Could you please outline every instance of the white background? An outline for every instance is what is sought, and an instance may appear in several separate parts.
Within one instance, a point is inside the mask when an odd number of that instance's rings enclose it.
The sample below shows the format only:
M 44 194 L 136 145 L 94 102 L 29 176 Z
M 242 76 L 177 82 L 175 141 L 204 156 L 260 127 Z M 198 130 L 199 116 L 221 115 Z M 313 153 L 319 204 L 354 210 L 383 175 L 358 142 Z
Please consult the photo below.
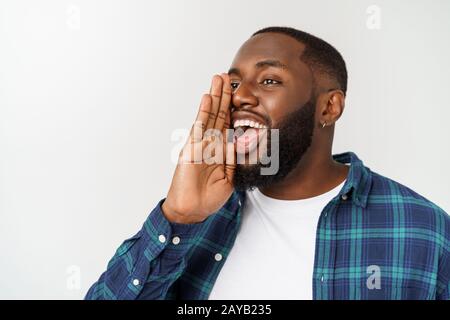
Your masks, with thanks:
M 373 170 L 407 185 L 449 212 L 450 156 L 447 140 L 450 136 L 449 113 L 450 1 L 363 1 L 280 1 L 193 1 L 46 0 L 10 1 L 1 0 L 0 8 L 0 298 L 77 299 L 83 297 L 90 286 L 99 276 L 121 242 L 136 233 L 157 201 L 166 195 L 174 166 L 170 155 L 180 141 L 171 141 L 173 130 L 190 127 L 196 113 L 201 95 L 208 90 L 211 76 L 216 73 L 227 71 L 237 49 L 255 30 L 272 25 L 292 26 L 312 33 L 330 42 L 344 55 L 349 71 L 349 87 L 345 113 L 336 126 L 334 152 L 354 151 Z M 375 29 L 370 4 L 381 10 L 379 29 Z

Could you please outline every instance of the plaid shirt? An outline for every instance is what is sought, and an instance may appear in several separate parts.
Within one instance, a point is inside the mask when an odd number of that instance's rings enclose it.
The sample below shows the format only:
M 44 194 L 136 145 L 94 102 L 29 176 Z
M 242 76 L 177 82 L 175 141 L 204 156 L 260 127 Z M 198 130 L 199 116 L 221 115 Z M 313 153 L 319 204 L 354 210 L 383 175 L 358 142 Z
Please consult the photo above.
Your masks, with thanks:
M 449 252 L 450 218 L 442 209 L 410 189 L 390 179 L 373 172 L 353 153 L 349 152 L 332 156 L 336 161 L 350 164 L 347 180 L 338 195 L 327 204 L 321 213 L 317 227 L 314 269 L 311 281 L 314 299 L 450 299 L 450 257 Z M 86 299 L 207 299 L 216 279 L 230 252 L 239 229 L 246 193 L 234 192 L 225 205 L 201 224 L 182 224 L 168 223 L 161 210 L 162 199 L 150 214 L 143 227 L 135 236 L 124 241 L 108 264 L 107 269 L 87 293 Z

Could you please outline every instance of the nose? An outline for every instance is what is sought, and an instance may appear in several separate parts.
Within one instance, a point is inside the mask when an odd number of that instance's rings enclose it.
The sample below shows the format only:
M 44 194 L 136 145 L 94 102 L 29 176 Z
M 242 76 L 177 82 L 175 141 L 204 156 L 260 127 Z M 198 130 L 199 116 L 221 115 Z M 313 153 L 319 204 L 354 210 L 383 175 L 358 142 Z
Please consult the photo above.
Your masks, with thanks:
M 241 82 L 237 88 L 234 91 L 232 95 L 232 104 L 235 109 L 238 110 L 244 107 L 254 107 L 258 105 L 258 99 L 254 94 L 251 87 L 247 84 L 243 82 Z

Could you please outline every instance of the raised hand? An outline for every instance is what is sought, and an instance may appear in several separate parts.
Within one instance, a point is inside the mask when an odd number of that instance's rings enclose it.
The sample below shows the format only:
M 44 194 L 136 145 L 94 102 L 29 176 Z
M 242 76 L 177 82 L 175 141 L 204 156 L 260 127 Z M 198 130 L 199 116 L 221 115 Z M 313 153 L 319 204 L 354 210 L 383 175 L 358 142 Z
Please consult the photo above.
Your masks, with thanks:
M 180 153 L 179 159 L 167 197 L 162 206 L 163 211 L 167 219 L 172 222 L 183 223 L 196 223 L 204 220 L 223 206 L 233 191 L 232 179 L 236 165 L 236 159 L 233 140 L 228 141 L 226 131 L 230 127 L 231 109 L 230 111 L 231 93 L 230 79 L 227 74 L 213 76 L 210 92 L 202 97 L 198 113 L 188 140 Z

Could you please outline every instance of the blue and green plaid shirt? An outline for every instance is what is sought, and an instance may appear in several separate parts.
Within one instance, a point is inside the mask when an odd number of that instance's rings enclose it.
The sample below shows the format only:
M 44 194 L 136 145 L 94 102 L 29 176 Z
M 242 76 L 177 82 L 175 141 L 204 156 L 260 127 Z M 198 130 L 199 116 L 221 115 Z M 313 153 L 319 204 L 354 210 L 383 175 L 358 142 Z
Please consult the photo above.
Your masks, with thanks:
M 442 209 L 410 189 L 390 179 L 373 172 L 353 153 L 349 152 L 332 156 L 337 161 L 350 164 L 348 176 L 340 192 L 323 209 L 317 226 L 314 271 L 311 281 L 314 299 L 450 299 L 450 257 L 449 252 L 450 218 Z M 198 224 L 182 224 L 168 223 L 161 210 L 162 199 L 150 214 L 143 227 L 135 236 L 124 241 L 108 264 L 107 269 L 87 293 L 86 299 L 207 299 L 214 285 L 215 281 L 233 246 L 240 224 L 246 193 L 234 192 L 225 205 L 203 222 Z

